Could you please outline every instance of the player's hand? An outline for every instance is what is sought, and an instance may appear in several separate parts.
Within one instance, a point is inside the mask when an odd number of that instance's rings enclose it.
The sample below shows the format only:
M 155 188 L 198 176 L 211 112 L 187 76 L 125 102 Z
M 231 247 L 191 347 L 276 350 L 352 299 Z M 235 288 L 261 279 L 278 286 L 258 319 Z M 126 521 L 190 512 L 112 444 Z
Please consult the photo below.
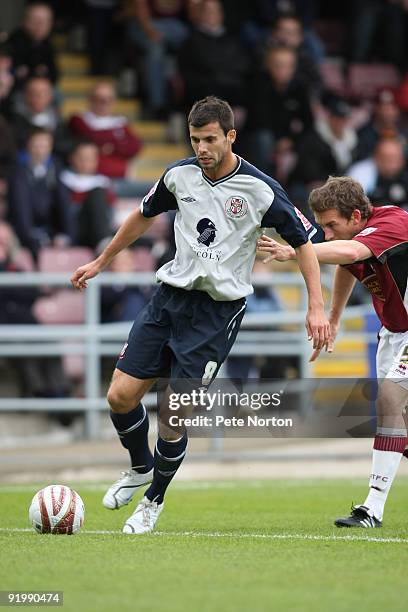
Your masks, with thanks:
M 336 337 L 338 329 L 338 323 L 334 323 L 333 321 L 329 321 L 330 325 L 330 337 L 328 341 L 323 348 L 327 351 L 325 352 L 332 353 L 334 349 L 334 344 Z M 319 357 L 321 350 L 320 348 L 316 348 L 313 352 L 310 358 L 309 357 L 309 362 L 313 362 Z
M 306 327 L 308 335 L 308 339 L 313 341 L 313 350 L 320 350 L 329 343 L 331 336 L 330 324 L 324 313 L 324 307 L 315 308 L 309 308 L 306 318 Z
M 263 263 L 267 263 L 273 260 L 275 260 L 279 262 L 283 262 L 291 260 L 295 258 L 296 254 L 294 250 L 291 246 L 282 244 L 263 234 L 257 241 L 257 247 L 259 251 L 266 252 L 270 254 L 263 260 Z
M 92 278 L 93 278 L 102 271 L 103 267 L 97 258 L 89 263 L 85 265 L 78 268 L 74 273 L 71 278 L 71 282 L 73 287 L 81 291 L 87 288 L 87 281 Z

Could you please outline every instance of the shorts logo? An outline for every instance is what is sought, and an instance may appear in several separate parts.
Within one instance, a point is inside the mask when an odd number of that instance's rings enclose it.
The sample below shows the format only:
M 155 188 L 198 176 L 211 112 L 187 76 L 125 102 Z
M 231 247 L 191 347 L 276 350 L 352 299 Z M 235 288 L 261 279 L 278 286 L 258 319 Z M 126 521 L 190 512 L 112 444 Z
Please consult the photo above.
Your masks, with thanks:
M 123 347 L 120 353 L 119 358 L 119 359 L 123 359 L 125 355 L 126 350 L 128 346 L 128 343 L 126 342 Z
M 247 201 L 243 198 L 238 196 L 231 196 L 225 204 L 225 211 L 227 216 L 232 219 L 236 219 L 244 217 L 248 211 L 248 205 Z
M 408 345 L 406 345 L 400 357 L 400 361 L 402 364 L 406 364 L 408 367 Z
M 407 373 L 408 366 L 403 363 L 400 363 L 396 368 L 396 372 L 401 374 L 406 375 Z
M 197 240 L 199 244 L 202 244 L 208 246 L 215 240 L 216 236 L 217 229 L 215 225 L 211 220 L 207 218 L 202 218 L 198 223 L 196 227 L 197 231 L 199 235 Z

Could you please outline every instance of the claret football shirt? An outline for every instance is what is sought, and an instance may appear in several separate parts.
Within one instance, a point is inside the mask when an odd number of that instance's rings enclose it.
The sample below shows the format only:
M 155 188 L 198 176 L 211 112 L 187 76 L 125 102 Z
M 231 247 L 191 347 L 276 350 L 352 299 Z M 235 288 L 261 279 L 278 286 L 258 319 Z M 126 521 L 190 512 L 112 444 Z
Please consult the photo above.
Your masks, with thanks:
M 404 301 L 407 289 L 408 265 L 408 213 L 396 206 L 383 206 L 374 208 L 372 214 L 363 230 L 353 238 L 365 245 L 372 251 L 373 257 L 364 261 L 345 266 L 358 280 L 364 284 L 371 294 L 374 307 L 384 327 L 390 331 L 395 333 L 408 331 L 408 313 Z
M 294 248 L 304 244 L 317 230 L 290 201 L 280 184 L 237 156 L 237 167 L 228 175 L 213 182 L 204 174 L 195 157 L 183 160 L 169 168 L 143 200 L 141 206 L 142 215 L 152 217 L 169 210 L 177 210 L 174 227 L 176 247 L 175 259 L 158 269 L 157 279 L 170 285 L 188 290 L 195 289 L 205 291 L 215 300 L 236 300 L 253 292 L 250 278 L 256 252 L 256 240 L 262 233 L 262 227 L 273 227 Z

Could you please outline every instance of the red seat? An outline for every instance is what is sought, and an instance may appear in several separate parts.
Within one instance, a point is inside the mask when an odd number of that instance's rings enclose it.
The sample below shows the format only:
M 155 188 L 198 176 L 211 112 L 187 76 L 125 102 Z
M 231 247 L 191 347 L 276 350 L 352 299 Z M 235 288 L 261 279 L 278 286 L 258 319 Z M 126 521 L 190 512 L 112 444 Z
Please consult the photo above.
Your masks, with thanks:
M 39 252 L 38 267 L 41 272 L 51 272 L 72 273 L 79 267 L 91 261 L 95 257 L 92 249 L 85 247 L 71 247 L 67 248 L 45 247 Z
M 157 269 L 156 263 L 156 259 L 152 254 L 149 248 L 142 247 L 138 247 L 134 249 L 134 272 L 153 272 Z
M 322 79 L 324 84 L 326 88 L 336 93 L 341 96 L 344 96 L 346 92 L 346 85 L 345 78 L 343 70 L 342 62 L 338 60 L 327 59 L 320 64 L 320 70 Z
M 384 88 L 397 88 L 400 83 L 400 74 L 395 66 L 388 64 L 366 64 L 354 63 L 349 66 L 349 71 L 348 75 L 349 79 L 348 93 L 350 97 L 371 99 L 374 98 L 379 91 Z
M 84 295 L 71 289 L 60 289 L 51 296 L 42 297 L 37 299 L 33 306 L 33 311 L 34 315 L 41 324 L 81 324 L 84 320 Z
M 83 380 L 86 365 L 84 356 L 80 354 L 68 354 L 62 356 L 63 364 L 63 368 L 65 373 L 70 379 L 77 380 Z
M 143 235 L 151 238 L 156 240 L 160 240 L 167 241 L 169 236 L 170 230 L 170 217 L 166 214 L 161 214 L 156 216 L 153 223 Z
M 15 264 L 21 271 L 26 272 L 31 272 L 36 270 L 36 268 L 34 260 L 30 250 L 26 248 L 20 248 L 17 253 L 13 260 Z

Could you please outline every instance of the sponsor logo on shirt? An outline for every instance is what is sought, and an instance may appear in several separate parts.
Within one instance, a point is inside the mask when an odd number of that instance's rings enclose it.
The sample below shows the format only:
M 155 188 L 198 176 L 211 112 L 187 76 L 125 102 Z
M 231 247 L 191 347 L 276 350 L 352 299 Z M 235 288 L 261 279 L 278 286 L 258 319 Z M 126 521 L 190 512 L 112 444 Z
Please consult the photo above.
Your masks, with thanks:
M 364 229 L 360 232 L 360 233 L 356 235 L 356 237 L 361 236 L 367 236 L 372 233 L 378 230 L 377 229 L 376 227 L 369 227 Z
M 370 293 L 382 301 L 386 301 L 384 296 L 378 279 L 375 274 L 366 277 L 361 281 Z
M 157 188 L 159 181 L 157 181 L 152 187 L 149 192 L 145 195 L 142 201 L 142 205 L 143 204 L 149 200 L 150 198 L 155 192 Z
M 196 228 L 199 235 L 197 240 L 199 244 L 208 246 L 215 241 L 217 229 L 213 221 L 207 218 L 202 218 L 197 224 Z
M 126 342 L 123 347 L 120 353 L 119 358 L 119 359 L 123 359 L 125 355 L 126 350 L 128 346 L 128 343 Z
M 232 196 L 225 202 L 225 211 L 227 216 L 232 219 L 236 219 L 244 217 L 248 211 L 248 205 L 247 201 L 243 198 L 239 196 Z
M 296 207 L 294 207 L 295 212 L 297 216 L 300 220 L 306 231 L 308 231 L 313 227 L 311 223 L 300 210 Z

